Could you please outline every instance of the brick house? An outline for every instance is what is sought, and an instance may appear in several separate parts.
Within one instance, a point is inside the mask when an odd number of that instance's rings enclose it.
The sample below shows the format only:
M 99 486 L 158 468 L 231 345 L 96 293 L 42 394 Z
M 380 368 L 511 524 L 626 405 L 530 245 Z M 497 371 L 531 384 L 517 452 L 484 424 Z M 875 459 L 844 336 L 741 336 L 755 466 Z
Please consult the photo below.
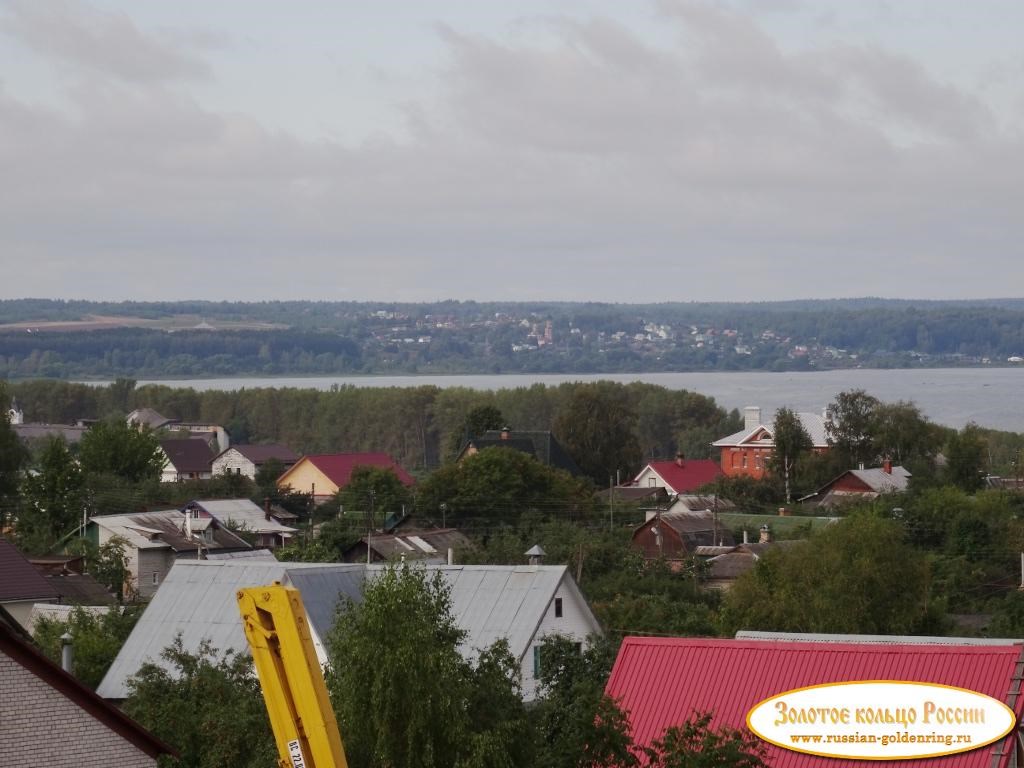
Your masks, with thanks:
M 774 424 L 761 424 L 761 408 L 752 406 L 744 409 L 744 428 L 738 432 L 720 439 L 712 443 L 712 447 L 720 449 L 720 459 L 719 466 L 724 474 L 731 477 L 745 476 L 761 480 L 768 472 L 769 462 L 774 449 Z M 829 450 L 825 418 L 818 414 L 801 412 L 796 415 L 810 438 L 815 453 L 823 453 Z

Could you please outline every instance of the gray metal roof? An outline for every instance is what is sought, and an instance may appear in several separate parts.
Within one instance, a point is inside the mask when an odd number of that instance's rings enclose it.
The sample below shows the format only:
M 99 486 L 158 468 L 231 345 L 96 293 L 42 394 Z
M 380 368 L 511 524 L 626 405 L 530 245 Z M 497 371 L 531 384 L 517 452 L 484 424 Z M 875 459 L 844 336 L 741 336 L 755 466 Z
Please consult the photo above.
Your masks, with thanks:
M 269 518 L 265 510 L 250 500 L 245 498 L 239 499 L 195 500 L 193 503 L 225 525 L 233 525 L 245 530 L 257 533 L 278 533 L 290 535 L 295 532 L 295 528 L 283 525 L 276 520 Z
M 773 447 L 774 421 L 770 424 L 760 424 L 750 429 L 745 428 L 742 430 L 720 439 L 712 443 L 712 447 L 728 447 L 748 444 L 764 447 Z M 825 418 L 819 414 L 806 412 L 800 412 L 795 414 L 810 438 L 814 447 L 823 448 L 828 446 L 828 439 Z M 759 440 L 750 440 L 759 430 L 763 430 L 767 433 Z
M 177 561 L 145 611 L 96 692 L 106 698 L 122 699 L 128 696 L 127 680 L 147 661 L 161 664 L 160 654 L 180 632 L 185 649 L 195 650 L 205 638 L 218 650 L 248 650 L 235 598 L 238 588 L 279 582 L 297 587 L 301 592 L 321 660 L 326 660 L 322 642 L 333 623 L 338 605 L 346 597 L 359 602 L 365 577 L 381 571 L 386 566 L 358 564 L 269 563 L 235 559 L 218 561 Z M 564 566 L 424 565 L 428 571 L 439 570 L 451 586 L 452 613 L 458 625 L 468 633 L 461 652 L 470 659 L 502 637 L 507 639 L 513 656 L 523 659 L 557 590 L 563 585 L 577 596 L 593 633 L 601 630 Z

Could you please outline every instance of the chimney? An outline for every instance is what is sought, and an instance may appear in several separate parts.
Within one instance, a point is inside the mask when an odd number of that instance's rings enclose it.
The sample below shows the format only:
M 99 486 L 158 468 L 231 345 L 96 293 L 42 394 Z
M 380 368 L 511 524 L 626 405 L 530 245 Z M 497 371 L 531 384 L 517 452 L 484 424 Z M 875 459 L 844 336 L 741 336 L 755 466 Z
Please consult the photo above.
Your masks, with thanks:
M 767 524 L 761 525 L 760 532 L 759 543 L 771 543 L 771 535 L 769 527 Z
M 447 565 L 454 565 L 455 561 L 454 550 L 451 546 L 447 550 Z
M 883 462 L 883 471 L 887 474 L 892 474 L 892 464 L 891 459 L 887 457 Z
M 761 411 L 760 407 L 754 406 L 748 406 L 744 408 L 744 429 L 748 431 L 752 430 L 761 424 Z
M 61 666 L 63 670 L 69 674 L 73 674 L 73 639 L 70 633 L 66 632 L 60 637 L 61 645 Z
M 528 558 L 529 565 L 534 566 L 542 565 L 543 558 L 546 553 L 539 545 L 535 545 L 524 553 Z
M 271 518 L 271 501 L 269 496 L 264 498 L 264 507 L 265 519 L 269 521 Z
M 675 465 L 681 468 L 685 465 L 685 456 L 683 452 L 679 451 L 676 455 L 675 460 Z
M 501 434 L 500 436 L 502 440 L 509 440 L 511 428 L 507 425 L 502 427 Z
M 858 470 L 862 471 L 865 469 L 865 465 L 864 462 L 859 462 L 858 466 Z
M 742 542 L 743 544 L 747 544 L 749 543 L 748 536 L 748 531 L 745 529 L 743 529 L 743 538 Z

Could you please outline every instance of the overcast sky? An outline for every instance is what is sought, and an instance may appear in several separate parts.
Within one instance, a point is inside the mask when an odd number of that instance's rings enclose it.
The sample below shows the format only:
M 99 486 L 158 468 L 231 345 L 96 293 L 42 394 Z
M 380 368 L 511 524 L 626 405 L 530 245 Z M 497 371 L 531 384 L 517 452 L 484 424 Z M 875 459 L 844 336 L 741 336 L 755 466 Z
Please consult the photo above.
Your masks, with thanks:
M 641 301 L 760 300 L 819 297 L 969 298 L 1024 295 L 1024 6 L 1020 0 L 652 0 L 429 0 L 286 0 L 0 0 L 0 298 L 433 300 L 446 298 Z

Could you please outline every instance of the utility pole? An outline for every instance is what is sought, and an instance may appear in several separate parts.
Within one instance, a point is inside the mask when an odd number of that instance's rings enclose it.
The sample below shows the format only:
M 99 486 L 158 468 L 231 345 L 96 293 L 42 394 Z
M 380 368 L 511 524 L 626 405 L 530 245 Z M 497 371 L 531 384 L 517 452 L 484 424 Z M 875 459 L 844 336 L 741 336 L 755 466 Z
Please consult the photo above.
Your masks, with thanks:
M 375 496 L 375 490 L 371 489 L 369 492 L 370 502 L 367 521 L 367 535 L 366 539 L 367 547 L 367 564 L 372 563 L 372 550 L 371 546 L 372 528 L 374 516 Z
M 614 524 L 613 516 L 614 510 L 614 489 L 613 478 L 610 474 L 609 479 L 609 531 L 613 530 Z

